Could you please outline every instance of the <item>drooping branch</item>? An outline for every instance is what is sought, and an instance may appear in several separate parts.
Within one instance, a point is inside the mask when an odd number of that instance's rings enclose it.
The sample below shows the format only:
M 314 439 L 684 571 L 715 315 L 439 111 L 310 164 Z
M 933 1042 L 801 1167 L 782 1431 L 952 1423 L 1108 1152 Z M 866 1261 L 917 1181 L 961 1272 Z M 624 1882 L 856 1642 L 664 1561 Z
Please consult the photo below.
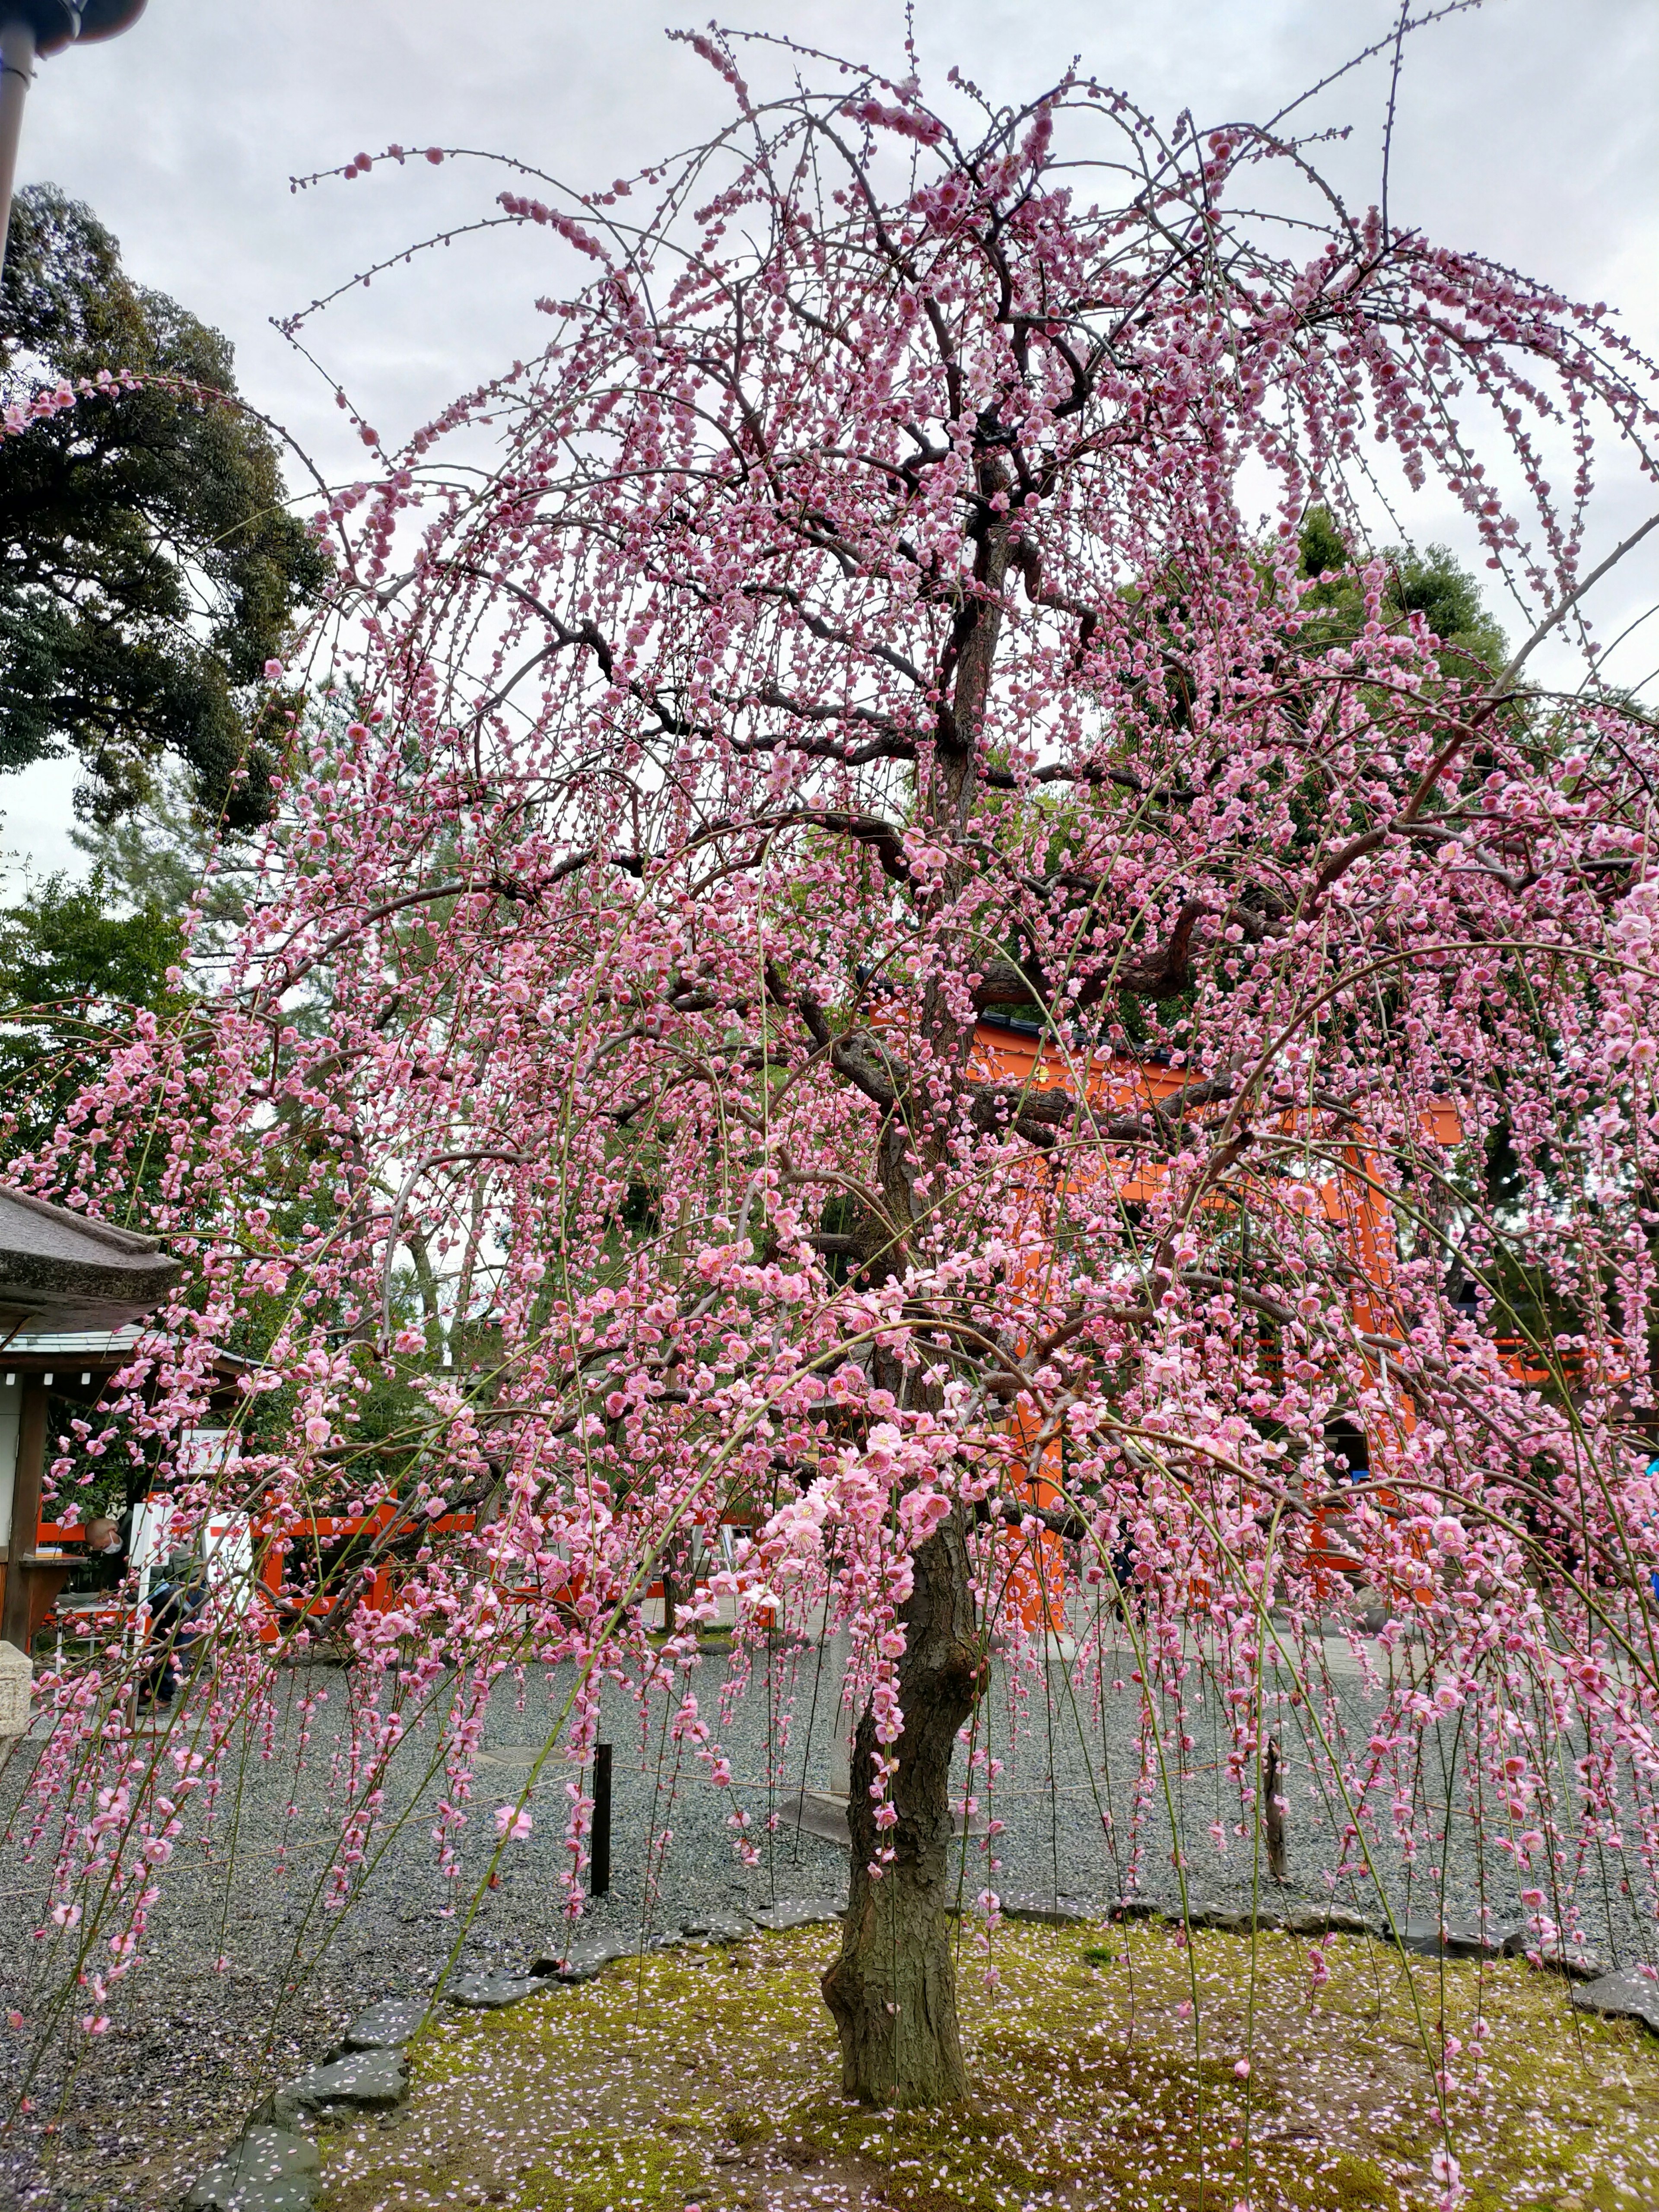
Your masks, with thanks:
M 1096 961 L 1078 978 L 1078 988 L 1067 996 L 1067 1008 L 1079 1012 L 1097 1004 L 1114 988 L 1153 999 L 1171 997 L 1188 988 L 1192 977 L 1192 940 L 1198 921 L 1216 910 L 1204 901 L 1191 898 L 1182 903 L 1165 943 L 1152 952 L 1115 965 Z M 1041 962 L 1023 963 L 997 957 L 986 963 L 971 995 L 979 1012 L 1036 1003 L 1047 1009 L 1054 1006 L 1056 993 Z

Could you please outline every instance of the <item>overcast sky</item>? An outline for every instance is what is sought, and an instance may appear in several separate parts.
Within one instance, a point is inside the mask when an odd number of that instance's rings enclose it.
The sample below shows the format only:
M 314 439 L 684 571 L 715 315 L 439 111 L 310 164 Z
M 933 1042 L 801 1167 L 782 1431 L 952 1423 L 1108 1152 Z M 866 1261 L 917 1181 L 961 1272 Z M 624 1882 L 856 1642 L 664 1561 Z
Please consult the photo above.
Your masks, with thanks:
M 546 232 L 441 250 L 382 278 L 309 327 L 325 380 L 269 325 L 401 246 L 489 207 L 501 180 L 477 165 L 377 167 L 368 178 L 291 195 L 289 179 L 398 142 L 510 151 L 584 187 L 690 142 L 728 113 L 724 86 L 664 28 L 706 20 L 652 0 L 153 0 L 126 36 L 42 64 L 26 119 L 19 182 L 49 179 L 89 203 L 119 236 L 129 268 L 230 335 L 243 391 L 287 424 L 329 469 L 356 472 L 331 394 L 336 379 L 392 444 L 463 387 L 537 344 Z M 1490 0 L 1407 41 L 1393 170 L 1392 212 L 1449 245 L 1483 251 L 1583 297 L 1619 306 L 1639 343 L 1658 343 L 1659 12 L 1652 0 Z M 915 0 L 923 81 L 938 85 L 952 62 L 997 97 L 1025 98 L 1054 78 L 1073 56 L 1167 120 L 1188 106 L 1200 125 L 1266 115 L 1390 27 L 1389 0 Z M 754 0 L 724 19 L 892 65 L 900 60 L 903 10 L 884 0 Z M 0 843 L 40 869 L 79 863 L 65 837 L 73 768 L 52 763 L 0 783 Z M 1318 119 L 1354 125 L 1331 161 L 1357 202 L 1374 198 L 1388 70 L 1375 64 L 1322 100 Z M 1605 637 L 1655 595 L 1656 562 L 1607 592 Z M 1640 490 L 1616 486 L 1591 550 L 1603 550 L 1648 511 Z M 1412 527 L 1449 535 L 1455 519 L 1430 508 Z

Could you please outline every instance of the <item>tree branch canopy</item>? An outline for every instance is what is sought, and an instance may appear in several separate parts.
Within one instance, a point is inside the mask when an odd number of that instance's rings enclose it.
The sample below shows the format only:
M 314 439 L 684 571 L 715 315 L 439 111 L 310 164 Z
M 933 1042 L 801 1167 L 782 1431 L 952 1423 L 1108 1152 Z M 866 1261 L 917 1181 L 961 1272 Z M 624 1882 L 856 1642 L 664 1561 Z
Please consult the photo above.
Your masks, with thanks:
M 205 1526 L 230 1477 L 192 1471 L 222 1347 L 248 1354 L 239 1482 L 268 1528 L 362 1519 L 387 1482 L 398 1572 L 350 1613 L 364 1740 L 379 1745 L 444 1686 L 442 1863 L 457 1871 L 473 1732 L 494 1681 L 530 1660 L 568 1671 L 556 1751 L 579 1776 L 617 1694 L 723 1786 L 722 1711 L 687 1693 L 699 1626 L 719 1620 L 752 1656 L 722 1693 L 775 1695 L 781 1632 L 849 1642 L 851 1896 L 827 1990 L 849 2097 L 926 2106 L 963 2094 L 949 1925 L 954 1761 L 1006 1644 L 1056 1650 L 1138 1752 L 1108 1867 L 1178 1868 L 1200 1690 L 1219 1840 L 1261 1817 L 1270 1659 L 1325 1827 L 1297 1828 L 1297 1880 L 1345 1883 L 1422 1858 L 1452 1736 L 1471 1806 L 1510 1808 L 1502 1869 L 1540 1943 L 1609 1906 L 1644 1927 L 1659 1902 L 1651 1583 L 1659 1417 L 1659 882 L 1650 865 L 1659 752 L 1651 717 L 1601 684 L 1528 692 L 1474 579 L 1446 550 L 1394 545 L 1377 483 L 1448 502 L 1537 627 L 1580 610 L 1607 450 L 1644 469 L 1659 386 L 1601 309 L 1346 203 L 1284 125 L 1159 126 L 1079 72 L 1013 107 L 715 30 L 675 45 L 730 93 L 730 118 L 706 146 L 582 196 L 519 167 L 498 204 L 545 260 L 543 343 L 377 461 L 375 482 L 312 520 L 333 555 L 353 690 L 299 717 L 234 941 L 177 1008 L 135 1012 L 15 1179 L 167 1237 L 188 1273 L 122 1417 L 181 1527 Z M 1296 1671 L 1379 1608 L 1411 1623 L 1352 1718 Z M 257 1624 L 225 1617 L 215 1639 L 257 1701 L 272 1663 Z M 125 1790 L 131 1737 L 93 1718 L 88 1757 Z M 1538 422 L 1568 426 L 1571 491 L 1548 489 Z M 563 1845 L 576 1883 L 587 1844 L 579 1789 Z

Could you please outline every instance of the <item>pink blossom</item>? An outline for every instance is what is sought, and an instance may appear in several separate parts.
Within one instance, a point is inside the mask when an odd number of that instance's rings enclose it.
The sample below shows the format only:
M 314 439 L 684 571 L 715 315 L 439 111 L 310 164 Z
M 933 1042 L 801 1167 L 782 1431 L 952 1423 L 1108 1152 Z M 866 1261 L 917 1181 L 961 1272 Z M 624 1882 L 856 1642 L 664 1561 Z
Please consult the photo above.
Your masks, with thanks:
M 270 743 L 270 817 L 187 914 L 173 1013 L 136 1009 L 82 1038 L 61 1122 L 7 1166 L 18 1185 L 157 1234 L 184 1271 L 129 1368 L 54 1448 L 49 1481 L 142 1464 L 170 1545 L 238 1528 L 264 1579 L 217 1584 L 189 1704 L 204 1833 L 217 1835 L 246 1744 L 340 1808 L 325 1899 L 345 1911 L 381 1842 L 392 1763 L 411 1730 L 443 1773 L 428 1833 L 456 1915 L 473 1904 L 462 1850 L 489 1711 L 549 1676 L 579 1687 L 532 1731 L 563 1780 L 564 1910 L 579 1911 L 599 1741 L 651 1747 L 650 1881 L 665 1879 L 677 1790 L 732 1784 L 727 1723 L 746 1697 L 771 1818 L 834 1732 L 858 1736 L 849 1794 L 875 1823 L 865 1881 L 894 1869 L 900 1804 L 961 1786 L 980 1885 L 1003 1881 L 1003 1779 L 1030 1788 L 1032 1716 L 1052 1690 L 1134 1748 L 1090 1812 L 1115 1867 L 1181 1869 L 1166 1784 L 1200 1767 L 1214 1844 L 1257 1854 L 1270 1741 L 1291 1761 L 1299 1878 L 1364 1886 L 1374 1837 L 1431 1890 L 1450 1820 L 1577 1928 L 1611 1851 L 1645 1893 L 1659 1869 L 1648 1805 L 1659 1733 L 1645 1578 L 1659 1508 L 1635 1389 L 1659 1308 L 1659 1116 L 1644 1060 L 1659 1024 L 1655 732 L 1598 674 L 1584 547 L 1615 538 L 1599 486 L 1644 447 L 1659 383 L 1597 308 L 1372 214 L 1282 233 L 1226 205 L 1241 161 L 1318 217 L 1307 144 L 1236 130 L 1160 146 L 1150 195 L 1082 83 L 959 149 L 973 105 L 756 44 L 753 97 L 722 37 L 694 33 L 730 125 L 701 153 L 583 194 L 514 173 L 499 208 L 551 272 L 546 347 L 447 405 L 321 506 L 342 675 Z M 114 1638 L 36 1691 L 52 1723 L 18 1817 L 64 1890 L 153 1869 L 124 1970 L 177 1850 L 126 1722 L 144 1654 Z M 1516 706 L 1537 672 L 1437 641 L 1363 523 L 1395 476 L 1455 507 L 1553 656 L 1547 712 Z M 280 1662 L 329 1638 L 350 1651 L 349 1694 L 301 1693 Z M 55 382 L 8 398 L 4 435 L 42 439 L 77 392 Z M 1367 1712 L 1331 1699 L 1321 1652 L 1347 1638 Z M 1513 1334 L 1493 1286 L 1525 1279 L 1533 1336 Z M 241 1454 L 199 1450 L 231 1395 Z M 714 1621 L 731 1624 L 731 1668 L 699 1673 Z

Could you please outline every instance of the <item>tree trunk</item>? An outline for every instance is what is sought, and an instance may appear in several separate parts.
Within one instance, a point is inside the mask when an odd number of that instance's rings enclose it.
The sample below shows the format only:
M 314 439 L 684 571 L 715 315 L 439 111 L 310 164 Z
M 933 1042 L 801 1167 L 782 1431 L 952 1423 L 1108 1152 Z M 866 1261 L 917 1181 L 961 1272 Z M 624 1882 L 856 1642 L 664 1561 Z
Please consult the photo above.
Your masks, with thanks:
M 908 1638 L 897 1675 L 904 1723 L 890 1797 L 899 1820 L 885 1838 L 895 1855 L 873 1881 L 867 1871 L 880 1841 L 870 1792 L 877 1748 L 873 1717 L 866 1709 L 855 1733 L 848 1805 L 851 1855 L 848 1905 L 840 1954 L 821 1984 L 841 2039 L 843 2094 L 874 2106 L 933 2106 L 966 2098 L 947 1903 L 951 1892 L 950 1772 L 956 1738 L 982 1688 L 987 1668 L 975 1620 L 963 1518 L 960 1510 L 914 1555 L 915 1588 L 900 1616 Z M 926 817 L 952 848 L 959 847 L 976 793 L 976 769 L 998 645 L 1011 543 L 1007 520 L 998 516 L 978 533 L 974 574 L 985 592 L 961 609 L 953 635 L 952 726 L 937 746 L 924 803 Z M 878 1226 L 886 1250 L 868 1269 L 874 1280 L 903 1269 L 911 1226 L 921 1215 L 915 1181 L 922 1166 L 935 1171 L 948 1160 L 953 1116 L 948 1106 L 931 1113 L 909 1097 L 883 1123 L 876 1164 L 890 1221 Z M 939 1062 L 962 1073 L 971 1054 L 975 1023 L 957 1018 L 937 975 L 927 986 L 919 1026 Z M 878 1352 L 872 1372 L 903 1403 L 916 1404 L 914 1380 L 898 1369 L 888 1376 Z M 940 897 L 954 901 L 966 887 L 969 862 L 960 855 L 949 866 Z M 1000 457 L 990 457 L 979 471 L 987 501 L 1008 483 Z
M 981 1686 L 984 1663 L 976 1634 L 963 1528 L 953 1516 L 915 1553 L 914 1592 L 900 1614 L 908 1638 L 898 1675 L 905 1723 L 890 1796 L 899 1820 L 888 1836 L 896 1855 L 874 1881 L 867 1872 L 879 1840 L 870 1791 L 877 1747 L 873 1717 L 866 1708 L 857 1728 L 850 1777 L 850 1897 L 840 1954 L 823 1978 L 823 1992 L 836 2023 L 842 2054 L 844 2094 L 873 2106 L 933 2106 L 963 2100 L 968 2087 L 960 2044 L 947 1899 L 951 1893 L 950 1766 L 956 1739 Z

